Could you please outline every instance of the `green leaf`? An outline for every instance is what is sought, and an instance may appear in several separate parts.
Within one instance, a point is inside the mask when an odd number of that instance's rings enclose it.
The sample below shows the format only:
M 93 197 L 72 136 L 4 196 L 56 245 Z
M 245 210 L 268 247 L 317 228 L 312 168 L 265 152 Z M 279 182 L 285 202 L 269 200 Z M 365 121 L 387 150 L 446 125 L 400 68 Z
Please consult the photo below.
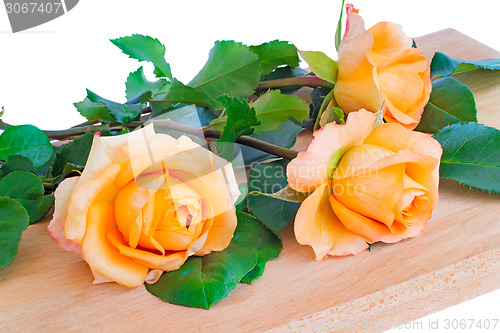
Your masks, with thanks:
M 296 47 L 288 41 L 283 41 L 276 40 L 256 46 L 250 46 L 250 50 L 257 54 L 258 58 L 263 70 L 263 74 L 266 75 L 270 73 L 278 67 L 284 65 L 294 68 L 299 66 L 299 60 Z
M 0 179 L 0 196 L 8 196 L 14 198 L 36 199 L 40 197 L 44 194 L 44 188 L 42 183 L 38 177 L 34 174 L 30 172 L 24 171 L 14 171 Z
M 249 174 L 248 186 L 249 194 L 247 198 L 248 209 L 271 230 L 278 236 L 287 224 L 291 221 L 296 214 L 300 204 L 281 200 L 258 193 L 275 193 L 288 186 L 286 174 L 286 167 L 289 161 L 279 160 L 274 162 L 263 164 L 259 164 L 253 167 Z
M 342 35 L 342 20 L 344 9 L 345 0 L 342 0 L 341 6 L 338 23 L 337 26 L 335 36 L 335 47 L 338 52 L 340 44 L 341 43 Z
M 224 107 L 225 112 L 227 116 L 227 120 L 223 128 L 219 141 L 224 142 L 235 142 L 239 136 L 252 134 L 254 130 L 253 127 L 261 124 L 257 119 L 255 109 L 250 107 L 246 100 L 240 100 L 235 97 L 231 98 L 227 96 L 222 96 L 217 99 Z
M 158 80 L 153 82 L 149 81 L 144 74 L 143 68 L 142 66 L 135 71 L 136 72 L 131 72 L 127 78 L 126 84 L 126 95 L 127 101 L 147 91 L 151 91 L 153 96 L 157 94 L 163 86 L 170 84 L 167 80 L 163 79 Z M 140 100 L 141 103 L 145 103 L 147 101 Z
M 37 174 L 37 172 L 34 166 L 32 161 L 25 157 L 20 155 L 11 155 L 13 156 L 9 156 L 5 164 L 1 167 L 2 175 L 5 176 L 14 171 L 27 171 L 32 173 Z
M 146 289 L 151 293 L 170 303 L 192 307 L 198 307 L 208 309 L 227 295 L 230 290 L 234 289 L 248 271 L 255 267 L 257 260 L 254 253 L 247 254 L 246 249 L 236 244 L 232 244 L 225 251 L 215 252 L 204 257 L 193 257 L 187 260 L 180 269 L 171 272 L 165 273 L 161 276 L 157 283 L 150 285 L 146 285 Z
M 93 102 L 87 97 L 82 101 L 77 103 L 73 103 L 79 113 L 87 119 L 90 120 L 95 120 L 114 121 L 115 119 L 111 116 L 110 112 L 104 103 L 100 102 Z
M 474 70 L 480 68 L 492 70 L 500 70 L 500 58 L 489 59 L 475 60 L 474 61 L 455 58 L 450 57 L 440 52 L 436 52 L 432 59 L 431 66 L 431 75 L 446 76 L 469 71 Z
M 52 167 L 52 173 L 53 177 L 57 177 L 63 175 L 65 169 L 69 164 L 72 169 L 76 169 L 83 168 L 85 165 L 93 142 L 94 134 L 92 133 L 87 133 L 83 135 L 62 146 L 61 150 L 57 152 L 56 157 L 54 163 Z
M 218 103 L 201 91 L 185 85 L 181 82 L 174 78 L 168 89 L 164 92 L 160 93 L 150 102 L 155 116 L 161 113 L 162 110 L 176 103 L 184 103 L 188 105 L 195 104 L 195 105 L 207 107 L 211 109 L 215 109 Z
M 326 55 L 322 52 L 318 51 L 299 51 L 300 55 L 304 60 L 311 68 L 317 76 L 321 78 L 330 82 L 335 83 L 337 79 L 338 67 L 337 62 L 333 60 Z
M 242 98 L 248 96 L 253 93 L 257 86 L 262 74 L 262 69 L 257 56 L 254 52 L 250 51 L 248 47 L 243 44 L 232 41 L 217 41 L 209 54 L 209 58 L 204 66 L 188 85 L 203 92 L 208 96 L 213 99 L 223 95 Z
M 198 307 L 207 309 L 223 298 L 251 271 L 258 267 L 263 268 L 266 261 L 277 257 L 282 247 L 281 241 L 273 235 L 256 219 L 252 216 L 244 213 L 238 213 L 238 224 L 233 239 L 230 244 L 225 250 L 212 253 L 203 257 L 190 257 L 179 270 L 164 273 L 156 284 L 146 285 L 147 290 L 167 302 L 192 307 Z M 249 277 L 248 282 L 254 277 L 254 275 Z
M 32 125 L 22 125 L 18 126 L 12 126 L 8 128 L 2 133 L 0 135 L 0 160 L 7 160 L 10 155 L 19 155 L 27 157 L 32 161 L 35 168 L 39 168 L 45 165 L 51 158 L 54 152 L 54 148 L 46 134 L 43 131 Z
M 44 192 L 44 188 L 42 183 L 38 176 L 28 171 L 14 171 L 0 179 L 0 196 L 6 196 L 16 200 L 25 208 L 29 215 L 30 224 L 38 222 L 50 209 L 54 201 L 54 196 L 43 196 Z
M 465 185 L 492 192 L 500 193 L 500 130 L 475 123 L 460 123 L 446 127 L 436 134 L 434 138 L 439 141 L 443 149 L 443 153 L 440 166 L 440 176 L 453 179 Z
M 113 39 L 110 41 L 131 58 L 141 61 L 149 61 L 155 66 L 154 73 L 157 77 L 167 77 L 172 81 L 172 75 L 170 65 L 165 60 L 165 46 L 157 39 L 151 37 L 138 34 L 133 34 L 135 35 Z
M 477 111 L 473 94 L 467 86 L 459 81 L 451 77 L 445 77 L 435 80 L 432 84 L 432 90 L 428 104 L 425 107 L 419 124 L 415 130 L 430 133 L 435 133 L 446 126 L 456 123 L 465 122 L 477 122 Z
M 54 195 L 46 195 L 36 199 L 30 199 L 16 198 L 15 200 L 19 202 L 26 210 L 29 216 L 29 225 L 33 224 L 41 220 L 48 212 L 51 208 L 54 203 L 55 199 Z
M 22 232 L 28 227 L 28 214 L 21 204 L 13 199 L 6 197 L 0 197 L 0 269 L 6 266 L 12 262 L 18 253 L 18 247 Z
M 309 108 L 308 104 L 297 96 L 293 96 L 281 94 L 278 90 L 270 90 L 262 95 L 254 102 L 250 103 L 250 107 L 255 109 L 257 120 L 260 121 L 260 125 L 254 127 L 255 129 L 255 133 L 259 133 L 279 130 L 284 123 L 291 117 L 300 122 L 301 122 L 307 119 L 309 115 Z M 209 127 L 213 129 L 221 131 L 227 121 L 227 115 L 223 114 L 218 118 L 212 121 Z
M 245 275 L 241 282 L 249 283 L 261 276 L 264 270 L 266 262 L 272 259 L 277 258 L 282 249 L 282 244 L 280 240 L 252 215 L 244 213 L 238 213 L 238 226 L 237 231 L 233 237 L 233 241 L 243 246 L 250 247 L 256 252 L 257 258 L 257 263 L 255 267 Z M 258 274 L 252 273 L 256 268 L 259 270 Z
M 98 95 L 87 89 L 87 96 L 90 101 L 95 103 L 100 102 L 104 103 L 112 117 L 117 121 L 123 124 L 126 124 L 132 121 L 139 119 L 141 113 L 142 103 L 132 104 L 122 104 L 105 99 Z

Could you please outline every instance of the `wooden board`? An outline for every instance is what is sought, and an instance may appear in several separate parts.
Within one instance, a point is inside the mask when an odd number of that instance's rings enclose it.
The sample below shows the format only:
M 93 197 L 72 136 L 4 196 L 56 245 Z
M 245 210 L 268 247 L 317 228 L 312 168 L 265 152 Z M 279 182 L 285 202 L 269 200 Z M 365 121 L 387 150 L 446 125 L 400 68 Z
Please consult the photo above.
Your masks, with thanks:
M 229 332 L 273 330 L 277 332 L 292 331 L 330 331 L 335 327 L 338 331 L 373 332 L 387 330 L 389 324 L 409 321 L 496 289 L 500 287 L 500 197 L 464 187 L 452 181 L 444 180 L 440 186 L 440 202 L 426 230 L 418 237 L 392 245 L 377 244 L 357 257 L 328 258 L 325 262 L 316 262 L 310 247 L 297 245 L 291 226 L 285 230 L 283 236 L 284 249 L 279 258 L 268 263 L 264 275 L 251 285 L 240 285 L 225 299 L 208 310 L 195 309 L 167 304 L 147 292 L 143 287 L 128 289 L 116 284 L 92 285 L 93 278 L 87 265 L 78 255 L 62 251 L 49 237 L 45 230 L 47 223 L 43 222 L 30 227 L 24 232 L 18 256 L 12 264 L 0 272 L 0 327 L 5 331 L 108 331 Z M 460 79 L 471 87 L 476 97 L 480 122 L 500 129 L 500 72 L 487 72 L 482 70 L 460 75 Z M 437 49 L 451 56 L 473 59 L 500 57 L 499 53 L 453 30 L 448 29 L 416 39 L 418 46 L 425 49 L 428 57 Z

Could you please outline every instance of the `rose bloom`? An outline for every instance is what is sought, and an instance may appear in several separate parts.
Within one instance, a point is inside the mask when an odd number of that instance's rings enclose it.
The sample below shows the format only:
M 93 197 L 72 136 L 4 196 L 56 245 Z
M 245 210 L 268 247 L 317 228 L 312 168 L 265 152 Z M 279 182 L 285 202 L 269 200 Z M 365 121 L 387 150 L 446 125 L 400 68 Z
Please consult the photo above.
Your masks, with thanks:
M 306 151 L 301 153 L 287 166 L 287 176 L 290 187 L 299 192 L 313 192 L 302 203 L 296 216 L 294 228 L 297 241 L 301 244 L 312 246 L 318 260 L 323 260 L 329 255 L 333 256 L 356 255 L 364 251 L 370 243 L 379 242 L 393 243 L 419 234 L 425 227 L 438 201 L 439 164 L 442 151 L 440 144 L 431 137 L 425 134 L 408 130 L 396 123 L 385 123 L 374 128 L 375 115 L 365 110 L 349 113 L 346 125 L 330 123 L 314 133 L 314 138 Z
M 51 236 L 63 249 L 80 253 L 91 269 L 97 283 L 114 281 L 129 287 L 141 286 L 145 281 L 155 282 L 164 271 L 176 270 L 192 255 L 202 256 L 211 252 L 225 249 L 231 241 L 237 222 L 234 203 L 239 194 L 231 164 L 184 136 L 177 139 L 169 135 L 155 133 L 153 126 L 149 125 L 143 129 L 119 136 L 103 137 L 96 135 L 84 170 L 80 177 L 69 178 L 61 182 L 55 193 L 55 214 L 47 229 Z
M 381 22 L 366 30 L 364 26 L 364 22 L 352 5 L 346 5 L 347 21 L 345 34 L 339 47 L 338 70 L 338 78 L 334 88 L 335 99 L 342 110 L 347 113 L 356 111 L 362 108 L 375 113 L 383 108 L 384 119 L 388 122 L 397 122 L 409 129 L 414 129 L 419 123 L 423 110 L 429 99 L 432 88 L 430 78 L 430 68 L 420 49 L 412 48 L 413 40 L 404 34 L 400 25 L 389 22 Z

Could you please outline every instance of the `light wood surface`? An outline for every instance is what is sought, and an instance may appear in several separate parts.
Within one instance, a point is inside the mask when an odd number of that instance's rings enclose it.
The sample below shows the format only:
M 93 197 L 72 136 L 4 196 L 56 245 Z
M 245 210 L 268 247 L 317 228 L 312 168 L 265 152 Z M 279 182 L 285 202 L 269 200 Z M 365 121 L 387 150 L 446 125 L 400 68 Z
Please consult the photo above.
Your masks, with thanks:
M 87 264 L 77 255 L 62 251 L 49 237 L 45 230 L 47 223 L 42 222 L 28 228 L 23 235 L 18 256 L 11 265 L 0 271 L 0 331 L 7 332 L 40 331 L 45 332 L 74 331 L 218 332 L 293 331 L 331 331 L 335 328 L 344 328 L 337 331 L 372 332 L 387 330 L 390 323 L 403 323 L 496 289 L 500 287 L 500 197 L 462 186 L 450 180 L 442 180 L 440 187 L 440 201 L 426 229 L 420 236 L 395 244 L 377 244 L 360 255 L 328 259 L 324 262 L 315 262 L 311 247 L 297 245 L 290 225 L 283 233 L 284 248 L 279 258 L 268 263 L 264 275 L 251 285 L 241 284 L 224 299 L 209 310 L 195 309 L 168 304 L 148 293 L 143 287 L 128 289 L 116 284 L 91 285 L 93 279 Z M 481 70 L 460 75 L 459 79 L 470 86 L 476 97 L 480 122 L 500 129 L 500 73 Z M 499 53 L 453 30 L 448 29 L 416 39 L 418 46 L 426 50 L 428 56 L 437 50 L 452 56 L 473 59 L 500 57 Z

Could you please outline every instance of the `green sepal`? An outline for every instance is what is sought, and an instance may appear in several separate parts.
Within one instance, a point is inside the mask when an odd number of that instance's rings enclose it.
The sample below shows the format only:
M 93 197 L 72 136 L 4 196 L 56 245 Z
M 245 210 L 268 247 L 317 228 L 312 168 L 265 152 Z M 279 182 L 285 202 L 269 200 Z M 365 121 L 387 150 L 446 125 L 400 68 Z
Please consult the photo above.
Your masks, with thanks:
M 322 52 L 318 51 L 299 51 L 300 55 L 304 60 L 311 68 L 317 76 L 321 78 L 330 82 L 335 83 L 337 79 L 338 70 L 338 66 L 337 62 L 332 59 Z
M 337 25 L 335 36 L 335 47 L 338 52 L 340 44 L 341 43 L 342 35 L 342 20 L 344 9 L 345 0 L 342 0 L 340 13 L 339 15 L 339 19 Z

